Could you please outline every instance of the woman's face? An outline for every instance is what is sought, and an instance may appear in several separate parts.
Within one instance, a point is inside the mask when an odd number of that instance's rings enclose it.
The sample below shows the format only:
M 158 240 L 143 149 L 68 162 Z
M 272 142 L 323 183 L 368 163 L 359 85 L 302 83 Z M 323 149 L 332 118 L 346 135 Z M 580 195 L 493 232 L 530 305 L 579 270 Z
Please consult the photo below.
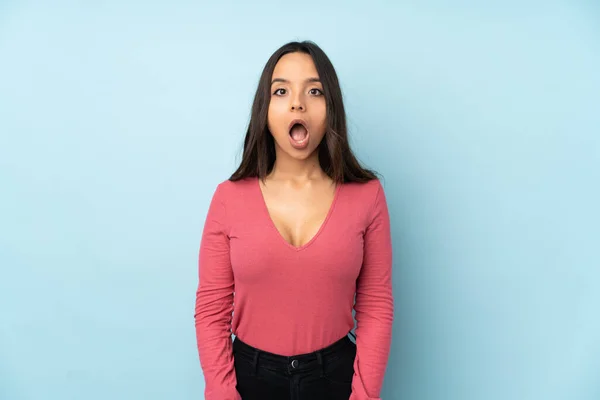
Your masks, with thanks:
M 312 58 L 309 54 L 296 52 L 287 54 L 280 58 L 274 69 L 271 86 L 271 95 L 268 112 L 268 128 L 275 140 L 277 153 L 284 152 L 296 159 L 306 159 L 317 149 L 324 136 L 326 128 L 326 104 L 321 83 Z

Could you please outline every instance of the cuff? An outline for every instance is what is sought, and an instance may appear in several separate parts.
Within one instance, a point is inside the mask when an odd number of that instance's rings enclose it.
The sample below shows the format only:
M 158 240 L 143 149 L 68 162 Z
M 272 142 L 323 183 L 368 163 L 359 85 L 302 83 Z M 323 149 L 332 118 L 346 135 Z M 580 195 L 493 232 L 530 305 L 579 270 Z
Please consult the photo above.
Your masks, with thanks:
M 382 400 L 381 397 L 361 397 L 358 395 L 354 393 L 352 393 L 349 399 L 350 400 Z
M 214 391 L 215 390 L 209 391 L 205 391 L 205 400 L 242 400 L 241 396 L 234 387 L 233 388 L 224 390 Z

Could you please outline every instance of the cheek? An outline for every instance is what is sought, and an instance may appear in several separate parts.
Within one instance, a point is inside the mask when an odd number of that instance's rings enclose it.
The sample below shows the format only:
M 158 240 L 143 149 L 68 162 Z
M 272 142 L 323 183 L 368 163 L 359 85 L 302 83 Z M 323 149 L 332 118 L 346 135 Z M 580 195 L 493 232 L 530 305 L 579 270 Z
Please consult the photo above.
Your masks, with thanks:
M 286 102 L 281 99 L 277 98 L 272 98 L 269 104 L 269 112 L 279 113 L 279 114 L 283 113 L 287 111 L 287 102 Z
M 323 130 L 325 130 L 327 123 L 327 117 L 326 108 L 323 104 L 323 107 L 321 107 L 318 109 L 317 118 L 316 118 L 320 123 L 320 128 Z
M 271 102 L 268 109 L 268 113 L 267 117 L 268 123 L 268 127 L 271 133 L 278 133 L 282 130 L 282 126 L 285 122 L 286 112 L 285 114 L 286 109 L 281 106 L 278 102 Z
M 327 111 L 325 101 L 321 100 L 315 104 L 313 104 L 312 111 L 313 111 L 313 115 L 320 121 L 325 122 Z

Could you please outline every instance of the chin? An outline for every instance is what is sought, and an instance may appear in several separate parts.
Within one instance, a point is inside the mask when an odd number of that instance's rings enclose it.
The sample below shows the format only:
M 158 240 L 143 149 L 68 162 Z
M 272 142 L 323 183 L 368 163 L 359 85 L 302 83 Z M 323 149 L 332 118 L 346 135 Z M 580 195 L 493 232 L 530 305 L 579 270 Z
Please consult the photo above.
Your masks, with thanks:
M 310 157 L 314 153 L 316 149 L 314 149 L 309 144 L 308 148 L 301 150 L 296 149 L 288 143 L 285 143 L 282 147 L 277 140 L 275 140 L 276 154 L 283 154 L 287 157 L 298 160 L 304 160 Z
M 315 150 L 313 149 L 308 149 L 301 151 L 299 151 L 293 148 L 290 149 L 285 151 L 287 155 L 291 158 L 298 160 L 305 160 L 309 158 L 314 154 Z

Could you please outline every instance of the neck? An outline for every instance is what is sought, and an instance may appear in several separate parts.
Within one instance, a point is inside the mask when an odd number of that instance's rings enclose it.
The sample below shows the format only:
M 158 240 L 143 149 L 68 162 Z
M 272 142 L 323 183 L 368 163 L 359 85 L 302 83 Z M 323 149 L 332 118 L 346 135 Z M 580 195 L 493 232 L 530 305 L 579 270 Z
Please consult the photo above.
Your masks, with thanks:
M 283 180 L 299 182 L 305 182 L 324 178 L 326 175 L 320 166 L 318 156 L 318 152 L 314 151 L 306 160 L 299 160 L 288 156 L 282 152 L 278 152 L 274 165 L 269 177 L 276 180 Z

